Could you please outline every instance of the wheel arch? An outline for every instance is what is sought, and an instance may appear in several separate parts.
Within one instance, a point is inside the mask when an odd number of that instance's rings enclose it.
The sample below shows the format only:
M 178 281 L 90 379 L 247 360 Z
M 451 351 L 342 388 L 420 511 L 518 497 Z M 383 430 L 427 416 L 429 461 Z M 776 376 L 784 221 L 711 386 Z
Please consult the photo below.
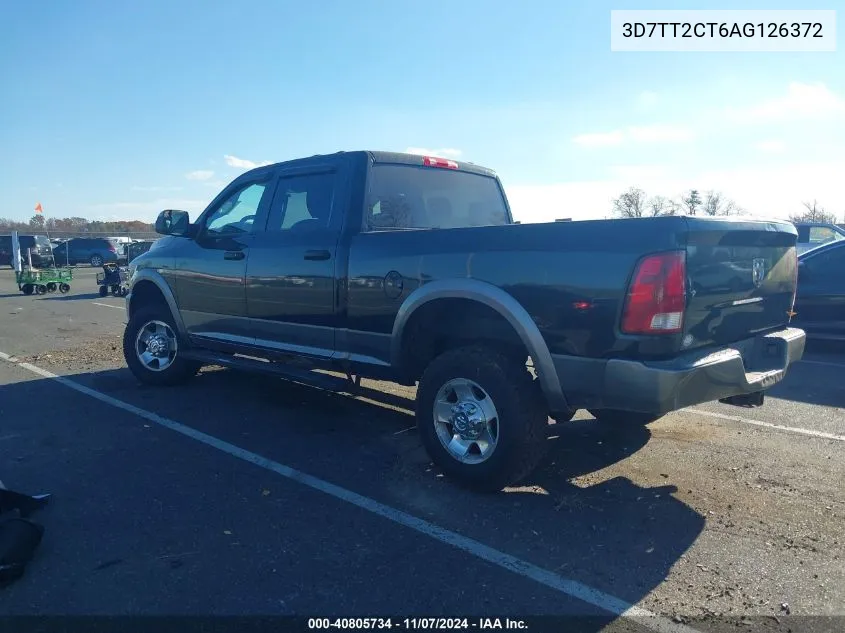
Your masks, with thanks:
M 524 307 L 511 295 L 502 289 L 487 282 L 471 279 L 456 279 L 429 282 L 416 289 L 408 296 L 400 307 L 394 322 L 391 341 L 391 365 L 401 372 L 407 367 L 405 343 L 406 329 L 412 318 L 422 308 L 438 301 L 455 299 L 477 303 L 490 309 L 507 322 L 533 361 L 541 387 L 551 412 L 565 411 L 569 409 L 550 351 L 536 324 Z
M 183 322 L 174 293 L 162 275 L 154 270 L 142 269 L 135 272 L 130 290 L 125 299 L 126 303 L 127 320 L 132 318 L 133 314 L 142 306 L 152 303 L 160 303 L 170 311 L 180 336 L 187 337 L 187 331 Z

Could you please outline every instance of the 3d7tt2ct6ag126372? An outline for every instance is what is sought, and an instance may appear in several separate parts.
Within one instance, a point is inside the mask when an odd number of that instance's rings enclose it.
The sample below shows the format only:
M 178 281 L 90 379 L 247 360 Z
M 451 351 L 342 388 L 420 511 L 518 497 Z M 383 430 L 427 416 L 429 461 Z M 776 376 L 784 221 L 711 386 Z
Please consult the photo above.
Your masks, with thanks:
M 144 383 L 171 385 L 187 381 L 206 363 L 262 371 L 316 384 L 328 376 L 317 368 L 344 372 L 353 384 L 362 376 L 417 386 L 416 415 L 420 436 L 432 460 L 452 479 L 477 489 L 496 490 L 523 480 L 538 464 L 548 443 L 548 418 L 566 422 L 581 408 L 608 424 L 644 424 L 678 408 L 716 400 L 738 405 L 762 405 L 764 391 L 782 379 L 789 365 L 803 355 L 805 334 L 790 324 L 796 288 L 796 230 L 789 222 L 688 216 L 527 224 L 514 223 L 501 182 L 494 172 L 470 163 L 397 153 L 358 151 L 308 157 L 256 168 L 234 179 L 192 224 L 185 211 L 163 210 L 155 230 L 165 236 L 132 263 L 123 351 L 130 370 Z

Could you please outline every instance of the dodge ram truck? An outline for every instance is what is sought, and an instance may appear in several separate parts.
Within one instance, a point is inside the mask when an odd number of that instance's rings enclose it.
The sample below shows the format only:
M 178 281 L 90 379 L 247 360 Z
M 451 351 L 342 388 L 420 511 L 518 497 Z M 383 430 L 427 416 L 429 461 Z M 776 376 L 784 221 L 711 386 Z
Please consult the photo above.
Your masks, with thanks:
M 796 290 L 796 229 L 787 221 L 688 216 L 522 224 L 515 222 L 499 176 L 485 167 L 443 158 L 377 151 L 354 151 L 296 159 L 253 169 L 234 179 L 192 223 L 186 211 L 161 211 L 155 229 L 164 236 L 131 264 L 124 346 L 126 365 L 143 384 L 174 385 L 192 378 L 204 364 L 275 373 L 290 380 L 316 384 L 332 375 L 353 390 L 363 377 L 417 387 L 415 409 L 420 438 L 433 462 L 453 481 L 480 490 L 497 490 L 524 480 L 543 458 L 551 418 L 562 424 L 583 408 L 604 424 L 646 424 L 673 410 L 716 400 L 739 406 L 761 406 L 765 391 L 783 379 L 789 365 L 804 354 L 805 333 L 790 325 Z

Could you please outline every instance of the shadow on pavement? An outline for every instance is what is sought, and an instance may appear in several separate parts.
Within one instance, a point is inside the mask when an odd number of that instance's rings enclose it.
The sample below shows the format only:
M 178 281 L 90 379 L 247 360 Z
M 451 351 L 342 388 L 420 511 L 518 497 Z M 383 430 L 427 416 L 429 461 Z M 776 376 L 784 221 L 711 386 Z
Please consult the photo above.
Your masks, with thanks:
M 435 471 L 418 442 L 413 415 L 390 407 L 410 407 L 410 398 L 369 388 L 366 395 L 375 403 L 273 378 L 212 368 L 181 388 L 141 387 L 125 368 L 74 375 L 73 380 L 103 393 L 403 511 L 572 580 L 636 605 L 661 583 L 704 528 L 705 518 L 673 496 L 673 485 L 646 487 L 626 478 L 602 473 L 645 447 L 651 436 L 647 427 L 611 428 L 592 420 L 550 425 L 548 459 L 523 486 L 486 496 L 454 486 Z M 193 458 L 208 461 L 209 449 L 189 440 L 167 443 L 173 432 L 160 433 L 153 447 L 135 448 L 139 428 L 152 423 L 44 379 L 0 385 L 0 415 L 19 421 L 4 431 L 19 436 L 5 445 L 8 450 L 21 441 L 29 450 L 10 453 L 0 477 L 13 486 L 27 462 L 49 465 L 73 458 L 77 470 L 84 473 L 86 460 L 102 459 L 104 449 L 135 456 L 146 450 L 147 472 L 132 460 L 127 470 L 91 488 L 83 478 L 74 483 L 75 494 L 102 495 L 92 503 L 117 512 L 110 495 L 120 495 L 130 477 L 132 491 L 155 498 L 157 490 L 143 492 L 145 477 L 161 476 L 159 451 L 176 451 L 188 469 Z M 596 617 L 587 628 L 597 632 L 617 618 L 560 593 L 550 600 L 544 586 L 507 571 L 505 583 L 494 590 L 473 590 L 460 615 L 486 615 L 497 610 L 499 596 L 515 615 L 545 615 L 572 608 Z M 341 520 L 314 524 L 302 541 L 332 542 L 338 529 L 356 529 L 359 540 L 379 539 L 382 548 L 409 530 L 394 524 L 377 536 Z M 137 548 L 153 548 L 157 536 L 143 527 L 149 503 L 137 498 L 122 510 L 138 516 L 120 523 L 130 534 L 119 535 Z M 28 424 L 24 405 L 48 393 L 55 408 L 72 399 L 96 407 L 96 412 L 75 404 L 47 422 Z M 455 616 L 455 604 L 439 604 L 416 592 L 408 592 L 407 603 L 387 605 L 392 613 L 423 612 L 428 616 Z M 437 576 L 437 584 L 472 585 L 473 579 L 447 558 L 412 572 L 422 578 Z M 105 419 L 108 438 L 96 435 L 99 445 L 86 456 L 84 444 L 71 449 L 62 438 L 70 431 L 86 436 Z M 237 477 L 221 476 L 202 495 L 211 501 L 238 496 Z M 21 473 L 29 488 L 52 489 L 57 474 L 48 468 Z M 221 576 L 218 580 L 246 604 L 269 587 L 234 583 Z M 373 615 L 355 612 L 369 604 L 357 595 L 336 596 L 316 605 L 332 611 L 335 599 L 350 606 L 343 615 Z M 106 590 L 101 601 L 91 598 L 99 613 L 119 613 L 127 606 Z M 301 488 L 298 513 L 328 502 L 324 494 Z M 146 569 L 137 569 L 132 580 L 149 593 L 163 591 Z M 196 521 L 196 507 L 171 508 L 169 520 L 175 524 Z M 239 555 L 248 564 L 260 565 L 265 545 L 243 548 Z M 34 561 L 31 575 L 49 577 L 52 572 L 49 552 Z M 370 581 L 367 592 L 387 591 L 397 578 L 388 573 Z M 254 511 L 247 520 L 273 539 L 271 520 Z M 63 556 L 83 556 L 93 544 L 63 543 Z M 51 608 L 56 613 L 79 610 L 56 595 Z M 109 525 L 107 515 L 76 518 L 102 527 Z M 261 472 L 271 489 L 281 476 Z M 195 489 L 190 479 L 176 480 L 170 485 Z M 224 465 L 238 460 L 222 453 L 217 456 Z M 202 591 L 184 583 L 179 591 Z M 37 605 L 20 595 L 17 604 Z M 215 551 L 203 549 L 202 556 L 215 557 Z M 102 572 L 93 569 L 79 573 L 93 576 Z M 463 561 L 456 549 L 447 555 Z
M 36 300 L 43 301 L 72 301 L 85 300 L 87 301 L 99 299 L 104 299 L 114 296 L 110 294 L 102 296 L 97 292 L 93 292 L 91 293 L 59 295 L 59 294 L 43 296 L 39 296 Z

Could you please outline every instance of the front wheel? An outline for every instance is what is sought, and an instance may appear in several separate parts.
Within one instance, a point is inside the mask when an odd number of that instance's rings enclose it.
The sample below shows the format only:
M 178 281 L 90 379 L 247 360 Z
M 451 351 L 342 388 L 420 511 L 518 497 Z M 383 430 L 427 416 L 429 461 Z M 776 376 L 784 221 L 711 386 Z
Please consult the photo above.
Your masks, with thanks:
M 141 383 L 156 385 L 174 385 L 183 383 L 195 375 L 202 364 L 182 357 L 183 347 L 176 332 L 172 317 L 166 308 L 152 306 L 140 309 L 131 318 L 124 332 L 123 349 L 125 359 L 130 370 Z
M 461 485 L 481 491 L 492 492 L 517 483 L 532 472 L 542 458 L 547 442 L 548 418 L 542 393 L 523 363 L 517 362 L 506 355 L 481 347 L 471 346 L 448 351 L 430 363 L 420 381 L 416 400 L 416 418 L 422 441 L 431 459 L 448 476 Z
M 99 296 L 102 297 L 106 297 L 108 293 L 108 289 L 106 285 L 101 285 L 99 288 Z

